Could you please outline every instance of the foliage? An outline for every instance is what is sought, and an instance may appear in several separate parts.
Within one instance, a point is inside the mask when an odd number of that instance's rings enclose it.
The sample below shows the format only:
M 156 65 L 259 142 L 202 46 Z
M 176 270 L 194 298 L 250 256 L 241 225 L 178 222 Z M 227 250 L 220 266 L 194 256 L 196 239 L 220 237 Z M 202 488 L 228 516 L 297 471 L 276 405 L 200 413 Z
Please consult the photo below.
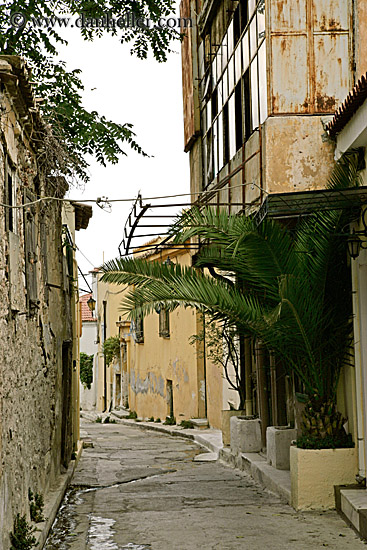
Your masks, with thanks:
M 185 429 L 193 429 L 194 427 L 194 425 L 192 421 L 188 420 L 182 420 L 180 424 L 181 427 Z
M 33 494 L 33 493 L 29 488 L 28 495 L 30 503 L 30 516 L 32 521 L 36 523 L 43 522 L 45 518 L 43 516 L 44 500 L 42 494 L 37 493 Z
M 222 368 L 226 379 L 230 387 L 234 390 L 238 392 L 240 402 L 239 409 L 243 409 L 245 400 L 244 382 L 241 378 L 241 371 L 239 341 L 239 335 L 235 328 L 230 326 L 225 322 L 219 324 L 212 320 L 204 319 L 204 329 L 190 338 L 190 344 L 194 345 L 197 343 L 205 344 L 205 355 L 213 364 Z M 234 377 L 230 375 L 232 366 Z
M 114 122 L 93 110 L 89 111 L 82 104 L 82 94 L 84 89 L 79 68 L 68 71 L 64 62 L 59 58 L 58 46 L 68 44 L 62 33 L 62 28 L 68 26 L 57 20 L 56 16 L 73 18 L 73 23 L 82 13 L 85 18 L 101 19 L 108 15 L 127 19 L 128 14 L 133 14 L 136 19 L 150 19 L 152 23 L 151 29 L 145 26 L 118 27 L 97 25 L 79 28 L 84 41 L 92 41 L 107 33 L 115 37 L 117 43 L 131 43 L 131 53 L 144 60 L 150 51 L 158 62 L 165 61 L 170 50 L 170 41 L 180 35 L 173 29 L 156 25 L 160 17 L 172 14 L 174 0 L 109 0 L 102 2 L 83 0 L 76 2 L 72 0 L 41 0 L 29 2 L 24 0 L 6 0 L 0 6 L 0 50 L 1 54 L 23 56 L 32 72 L 32 81 L 36 96 L 43 100 L 40 105 L 41 114 L 54 131 L 46 129 L 42 140 L 47 150 L 38 160 L 45 165 L 49 175 L 64 175 L 71 180 L 75 175 L 84 182 L 89 180 L 88 165 L 84 155 L 93 155 L 100 164 L 117 163 L 120 156 L 126 154 L 123 148 L 125 144 L 137 152 L 145 154 L 135 140 L 131 124 Z M 73 32 L 77 32 L 78 27 L 74 24 Z
M 296 443 L 298 448 L 307 449 L 324 449 L 347 448 L 351 448 L 355 447 L 351 434 L 344 433 L 339 436 L 328 435 L 323 438 L 320 438 L 316 436 L 304 435 L 297 439 Z
M 114 359 L 119 361 L 120 355 L 120 340 L 118 336 L 111 336 L 104 341 L 103 346 L 103 352 L 105 357 L 106 365 L 110 365 Z
M 148 422 L 154 422 L 155 420 L 154 421 L 154 416 L 151 416 L 148 420 Z
M 80 379 L 84 387 L 90 390 L 93 382 L 93 369 L 94 355 L 89 355 L 81 351 L 80 356 Z
M 160 417 L 159 419 L 158 417 L 155 421 L 155 423 L 160 423 L 161 421 Z
M 101 416 L 97 416 L 96 421 L 96 423 L 102 423 L 102 417 Z
M 35 532 L 35 528 L 30 526 L 26 520 L 26 516 L 22 516 L 18 513 L 14 521 L 13 531 L 14 532 L 10 533 L 11 549 L 9 550 L 30 550 L 36 546 L 36 540 L 33 534 Z
M 130 419 L 137 419 L 138 417 L 137 413 L 134 411 L 130 411 L 128 416 L 125 418 Z
M 175 241 L 181 243 L 198 236 L 206 245 L 199 250 L 194 268 L 151 262 L 141 259 L 117 259 L 106 264 L 102 280 L 119 284 L 135 285 L 125 297 L 122 306 L 131 318 L 152 313 L 156 305 L 163 303 L 170 311 L 179 306 L 194 307 L 218 321 L 223 322 L 245 334 L 260 339 L 275 355 L 289 372 L 296 375 L 313 403 L 319 403 L 314 413 L 329 414 L 320 407 L 336 400 L 336 390 L 341 368 L 349 358 L 348 354 L 352 335 L 350 274 L 347 264 L 347 242 L 341 235 L 355 214 L 347 209 L 318 211 L 301 219 L 293 232 L 268 217 L 259 226 L 254 218 L 232 215 L 215 209 L 194 207 L 179 218 L 171 232 Z M 335 191 L 358 185 L 358 155 L 354 153 L 343 156 L 335 166 L 327 187 Z M 330 422 L 335 435 L 339 435 L 340 419 L 336 418 L 332 408 Z M 198 267 L 218 269 L 215 278 L 198 271 Z M 303 428 L 306 434 L 309 430 L 305 420 Z M 233 274 L 230 278 L 223 276 L 223 272 Z M 238 283 L 233 285 L 233 275 Z M 320 432 L 319 437 L 326 436 Z
M 174 416 L 167 416 L 165 421 L 162 423 L 165 425 L 174 425 L 176 424 L 176 420 Z

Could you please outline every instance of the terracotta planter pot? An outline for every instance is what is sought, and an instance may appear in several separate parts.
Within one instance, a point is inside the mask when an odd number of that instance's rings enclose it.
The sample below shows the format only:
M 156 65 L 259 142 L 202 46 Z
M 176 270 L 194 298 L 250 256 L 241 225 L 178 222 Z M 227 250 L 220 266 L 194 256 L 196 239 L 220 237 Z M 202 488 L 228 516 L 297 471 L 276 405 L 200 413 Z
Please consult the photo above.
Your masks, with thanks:
M 355 483 L 355 477 L 358 472 L 358 457 L 356 448 L 338 449 L 326 449 L 318 450 L 302 449 L 292 446 L 290 452 L 291 494 L 291 504 L 297 510 L 319 510 L 335 508 L 334 486 Z

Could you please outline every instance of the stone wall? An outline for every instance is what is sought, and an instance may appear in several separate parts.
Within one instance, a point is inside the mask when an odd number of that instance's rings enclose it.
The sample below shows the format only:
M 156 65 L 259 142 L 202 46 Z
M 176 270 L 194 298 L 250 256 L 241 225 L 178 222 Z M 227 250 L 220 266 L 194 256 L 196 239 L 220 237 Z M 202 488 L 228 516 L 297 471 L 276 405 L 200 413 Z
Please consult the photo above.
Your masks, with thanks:
M 67 267 L 62 246 L 61 202 L 49 201 L 18 209 L 0 208 L 0 457 L 0 550 L 10 549 L 9 535 L 16 514 L 25 515 L 30 521 L 28 491 L 45 494 L 63 468 L 67 466 L 74 446 L 70 417 L 71 385 L 62 373 L 69 369 L 71 379 L 75 375 L 67 350 L 73 340 L 71 316 L 72 302 Z M 54 180 L 46 180 L 39 167 L 39 152 L 32 136 L 37 132 L 34 101 L 26 77 L 26 71 L 19 58 L 15 58 L 16 68 L 11 61 L 0 59 L 0 106 L 1 110 L 0 143 L 0 203 L 19 205 L 42 196 L 61 196 L 65 189 L 61 189 Z

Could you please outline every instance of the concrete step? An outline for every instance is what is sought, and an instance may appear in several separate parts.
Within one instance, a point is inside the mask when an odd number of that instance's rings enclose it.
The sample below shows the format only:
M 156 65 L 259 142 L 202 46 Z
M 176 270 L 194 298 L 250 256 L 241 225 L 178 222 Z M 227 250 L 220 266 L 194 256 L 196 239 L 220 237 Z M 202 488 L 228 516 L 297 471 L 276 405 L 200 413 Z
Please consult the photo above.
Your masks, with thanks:
M 354 486 L 352 487 L 340 487 L 336 488 L 336 505 L 337 509 L 342 515 L 346 521 L 352 525 L 355 529 L 363 538 L 367 538 L 367 492 L 364 487 Z
M 190 419 L 193 424 L 195 428 L 202 429 L 207 429 L 209 428 L 209 424 L 207 419 L 205 418 L 200 418 L 202 419 L 196 418 L 192 418 Z

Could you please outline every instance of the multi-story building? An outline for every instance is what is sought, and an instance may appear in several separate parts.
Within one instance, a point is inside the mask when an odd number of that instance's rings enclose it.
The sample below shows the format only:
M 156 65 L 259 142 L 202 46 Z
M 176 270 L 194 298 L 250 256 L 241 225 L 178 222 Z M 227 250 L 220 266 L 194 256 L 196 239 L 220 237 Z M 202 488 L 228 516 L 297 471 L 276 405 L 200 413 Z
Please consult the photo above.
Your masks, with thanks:
M 181 0 L 181 16 L 192 19 L 192 27 L 185 30 L 182 48 L 184 119 L 184 146 L 190 157 L 190 180 L 193 203 L 214 205 L 232 212 L 244 211 L 248 215 L 256 215 L 259 222 L 267 215 L 294 224 L 300 216 L 325 207 L 325 186 L 334 164 L 334 145 L 326 130 L 328 123 L 360 75 L 366 71 L 367 57 L 363 36 L 367 25 L 366 7 L 364 1 L 301 0 L 297 2 L 268 0 Z M 286 425 L 293 420 L 294 406 L 289 406 L 292 396 L 292 384 L 280 366 L 275 365 L 260 344 L 252 343 L 252 353 L 244 353 L 249 362 L 245 367 L 253 376 L 247 399 L 248 413 L 257 413 L 261 417 L 263 447 L 265 447 L 267 426 L 282 424 Z M 349 428 L 356 442 L 359 437 L 354 398 L 353 370 L 346 368 L 342 378 L 344 397 L 338 401 L 343 413 L 349 420 Z M 365 478 L 364 451 L 360 451 L 360 475 Z

